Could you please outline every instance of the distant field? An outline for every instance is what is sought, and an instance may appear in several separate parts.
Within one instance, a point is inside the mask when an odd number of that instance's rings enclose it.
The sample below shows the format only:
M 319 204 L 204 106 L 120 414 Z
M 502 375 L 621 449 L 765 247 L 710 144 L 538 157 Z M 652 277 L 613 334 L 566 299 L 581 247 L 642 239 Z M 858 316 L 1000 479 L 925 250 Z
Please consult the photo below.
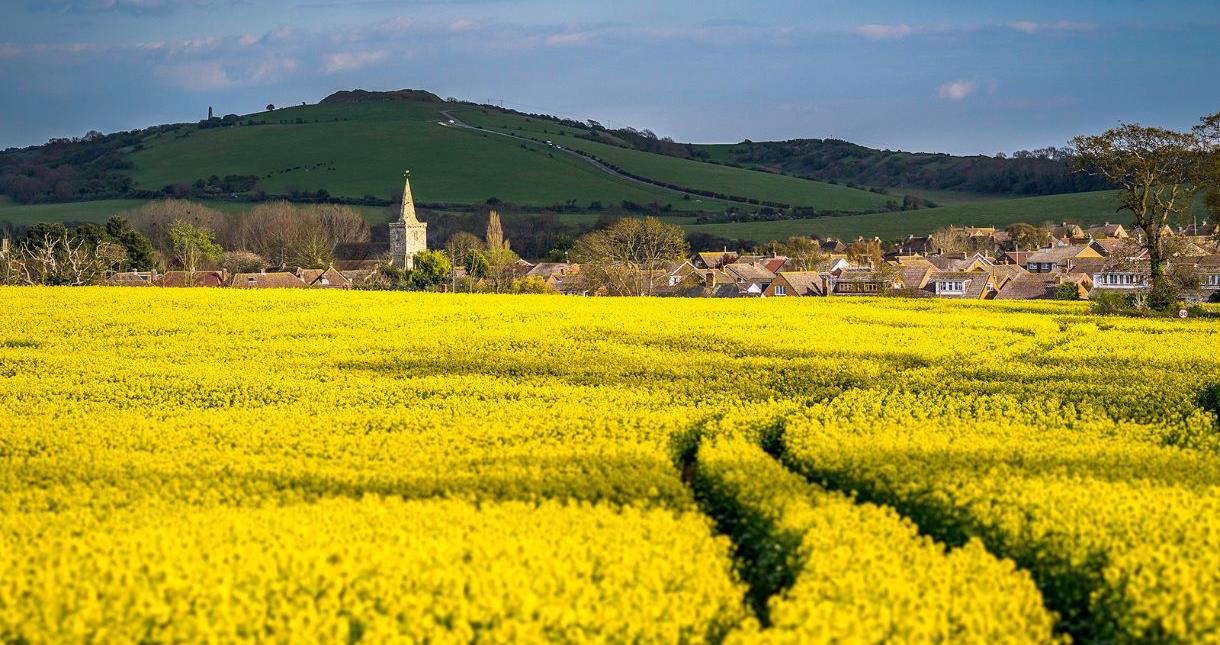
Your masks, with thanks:
M 42 222 L 84 222 L 103 223 L 112 215 L 118 212 L 135 208 L 143 204 L 144 200 L 116 200 L 30 205 L 15 204 L 7 198 L 0 196 L 0 225 L 6 222 L 19 227 Z
M 546 140 L 591 154 L 633 174 L 666 183 L 695 189 L 815 208 L 820 210 L 871 211 L 882 209 L 891 197 L 838 185 L 763 172 L 705 163 L 639 151 L 591 141 L 574 136 L 576 131 L 553 122 L 469 107 L 450 110 L 453 114 L 471 125 L 531 138 Z
M 1110 221 L 1127 222 L 1128 214 L 1116 214 L 1116 191 L 1098 192 L 985 201 L 912 211 L 867 214 L 786 221 L 690 225 L 686 227 L 688 231 L 697 231 L 733 238 L 763 241 L 813 233 L 841 238 L 854 238 L 858 236 L 876 236 L 887 240 L 928 233 L 947 225 L 1003 226 L 1018 222 L 1038 223 L 1066 221 L 1094 224 Z
M 172 132 L 149 140 L 145 149 L 130 155 L 136 167 L 132 174 L 140 187 L 154 189 L 216 175 L 257 175 L 268 192 L 279 193 L 325 189 L 335 196 L 388 198 L 401 189 L 403 169 L 412 169 L 414 196 L 422 202 L 482 203 L 493 197 L 514 203 L 543 206 L 574 201 L 582 207 L 596 200 L 608 205 L 626 201 L 667 204 L 681 210 L 719 210 L 724 206 L 682 201 L 680 194 L 612 177 L 581 160 L 536 146 L 441 125 L 439 112 L 446 104 L 411 102 L 407 101 L 289 108 L 250 117 L 271 124 L 189 131 L 188 138 Z
M 0 224 L 7 223 L 17 226 L 23 226 L 43 222 L 84 222 L 101 224 L 114 214 L 136 209 L 145 204 L 148 200 L 105 200 L 50 204 L 24 205 L 16 204 L 6 198 L 0 197 Z M 244 202 L 202 201 L 205 206 L 232 215 L 247 212 L 257 204 Z M 378 223 L 387 221 L 388 209 L 380 207 L 354 206 L 369 223 Z

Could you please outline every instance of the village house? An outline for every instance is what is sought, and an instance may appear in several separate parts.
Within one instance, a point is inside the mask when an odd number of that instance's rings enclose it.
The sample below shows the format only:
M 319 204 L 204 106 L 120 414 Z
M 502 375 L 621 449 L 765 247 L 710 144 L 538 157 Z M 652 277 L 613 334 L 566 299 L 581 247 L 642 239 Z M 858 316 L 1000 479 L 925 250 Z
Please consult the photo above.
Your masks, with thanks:
M 824 290 L 830 295 L 875 295 L 883 293 L 891 289 L 899 289 L 904 287 L 900 272 L 889 270 L 881 270 L 869 268 L 853 268 L 841 270 L 832 274 L 827 274 L 826 283 Z
M 1220 255 L 1209 255 L 1199 259 L 1197 266 L 1197 273 L 1201 289 L 1213 295 L 1220 292 Z
M 846 253 L 847 247 L 843 242 L 833 238 L 827 238 L 820 243 L 821 252 L 834 255 Z
M 997 290 L 996 276 L 992 273 L 974 272 L 939 272 L 932 275 L 924 288 L 930 290 L 936 297 L 962 299 L 987 299 L 993 297 Z
M 241 273 L 234 275 L 230 284 L 231 288 L 246 289 L 291 288 L 307 288 L 307 283 L 295 274 L 286 272 L 261 272 L 259 273 Z
M 1026 270 L 1032 273 L 1043 273 L 1062 272 L 1066 271 L 1070 261 L 1077 258 L 1100 257 L 1103 256 L 1090 246 L 1067 245 L 1069 246 L 1056 246 L 1039 250 L 1030 254 L 1025 263 Z
M 763 293 L 763 297 L 796 297 L 823 296 L 825 284 L 824 274 L 814 271 L 780 271 Z
M 1027 251 L 1008 251 L 999 255 L 993 264 L 1000 265 L 1014 265 L 1024 267 L 1031 253 Z
M 1089 294 L 1088 277 L 1081 274 L 1072 275 L 1064 274 L 1026 273 L 1012 278 L 1004 282 L 998 289 L 994 298 L 1000 300 L 1052 299 L 1056 297 L 1060 284 L 1069 283 L 1076 285 L 1077 298 L 1087 298 Z
M 1090 227 L 1085 230 L 1086 235 L 1095 239 L 1108 238 L 1127 239 L 1129 235 L 1124 227 L 1120 224 L 1112 224 L 1106 221 L 1103 225 Z
M 1069 243 L 1075 239 L 1084 239 L 1087 237 L 1084 230 L 1078 225 L 1062 222 L 1060 225 L 1051 227 L 1050 233 L 1053 238 L 1064 243 Z
M 158 274 L 155 270 L 150 272 L 142 272 L 138 271 L 128 272 L 120 272 L 112 274 L 104 283 L 109 286 L 153 286 L 156 282 L 158 278 Z
M 168 271 L 155 279 L 154 285 L 164 287 L 207 287 L 212 288 L 224 286 L 227 277 L 224 271 L 198 271 L 194 272 L 182 271 Z
M 900 255 L 913 256 L 926 256 L 938 253 L 939 249 L 934 242 L 931 236 L 918 236 L 908 235 L 906 239 L 898 243 L 898 252 Z
M 739 258 L 738 253 L 726 250 L 719 252 L 703 252 L 697 253 L 694 262 L 695 268 L 704 269 L 720 269 L 725 265 L 734 262 Z
M 760 265 L 735 262 L 724 266 L 723 270 L 743 292 L 753 295 L 761 295 L 775 277 L 775 274 Z
M 353 285 L 351 280 L 332 266 L 325 269 L 298 269 L 297 275 L 309 288 L 317 288 L 350 290 Z

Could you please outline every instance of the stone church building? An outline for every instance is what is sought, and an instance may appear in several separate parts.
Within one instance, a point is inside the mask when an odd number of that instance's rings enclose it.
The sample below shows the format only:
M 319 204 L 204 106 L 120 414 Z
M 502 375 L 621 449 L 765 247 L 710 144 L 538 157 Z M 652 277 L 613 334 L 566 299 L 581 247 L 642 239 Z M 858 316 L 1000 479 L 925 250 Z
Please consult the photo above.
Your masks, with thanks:
M 399 219 L 389 224 L 389 230 L 391 261 L 393 266 L 413 270 L 414 258 L 418 253 L 427 250 L 426 232 L 427 224 L 418 220 L 415 210 L 408 172 L 407 170 L 405 182 L 401 211 Z

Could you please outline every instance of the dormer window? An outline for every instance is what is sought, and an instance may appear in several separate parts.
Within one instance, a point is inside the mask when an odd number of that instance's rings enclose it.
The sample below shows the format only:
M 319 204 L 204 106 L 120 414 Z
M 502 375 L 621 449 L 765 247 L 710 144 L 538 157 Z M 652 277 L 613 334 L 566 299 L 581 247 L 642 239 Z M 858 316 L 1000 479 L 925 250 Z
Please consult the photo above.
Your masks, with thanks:
M 965 293 L 965 281 L 955 280 L 957 281 L 937 281 L 937 288 L 936 290 L 938 294 L 953 295 L 960 295 Z

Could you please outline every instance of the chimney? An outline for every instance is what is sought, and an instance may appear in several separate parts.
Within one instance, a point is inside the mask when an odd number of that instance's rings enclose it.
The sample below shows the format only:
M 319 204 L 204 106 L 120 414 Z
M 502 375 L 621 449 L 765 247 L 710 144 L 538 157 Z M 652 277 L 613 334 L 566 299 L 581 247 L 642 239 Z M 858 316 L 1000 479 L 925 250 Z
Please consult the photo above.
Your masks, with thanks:
M 8 237 L 3 237 L 5 238 L 0 239 L 0 255 L 7 255 L 10 247 L 10 241 Z

